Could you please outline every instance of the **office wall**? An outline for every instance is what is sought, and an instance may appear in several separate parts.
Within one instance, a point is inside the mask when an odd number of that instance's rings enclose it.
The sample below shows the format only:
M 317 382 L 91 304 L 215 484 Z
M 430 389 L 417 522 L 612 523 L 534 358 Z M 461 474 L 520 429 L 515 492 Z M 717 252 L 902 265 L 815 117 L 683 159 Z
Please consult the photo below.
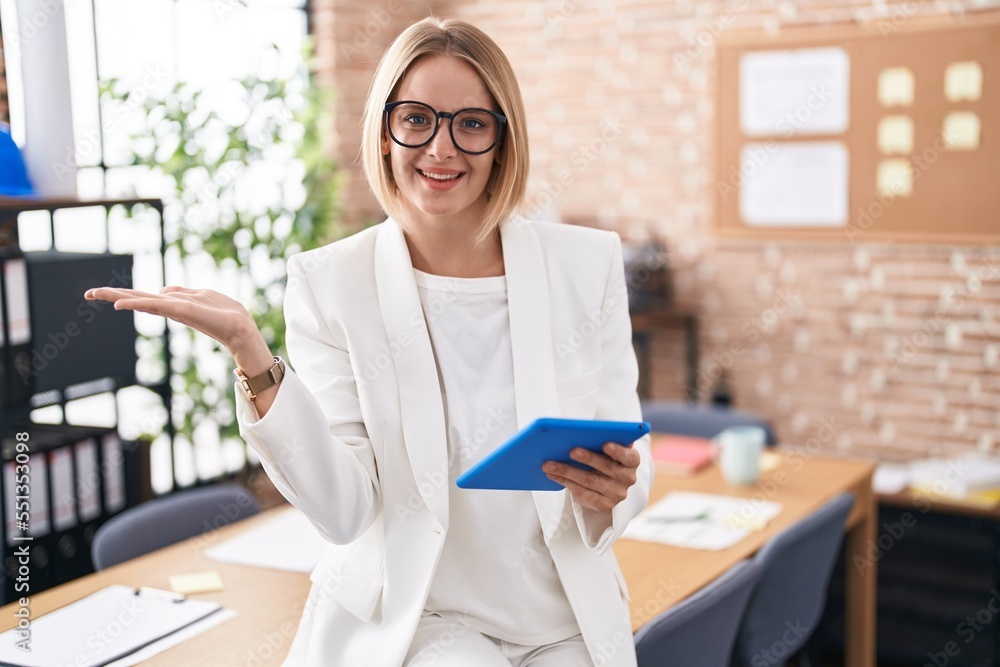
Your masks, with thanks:
M 998 11 L 998 0 L 949 2 L 711 1 L 510 0 L 506 2 L 446 0 L 424 5 L 439 15 L 470 19 L 491 34 L 507 52 L 519 76 L 529 115 L 532 158 L 530 209 L 556 209 L 568 221 L 613 228 L 630 238 L 655 233 L 667 238 L 678 304 L 698 312 L 701 325 L 701 388 L 708 391 L 721 370 L 727 371 L 736 403 L 772 419 L 783 443 L 818 443 L 824 450 L 894 459 L 1000 445 L 1000 250 L 973 246 L 895 245 L 867 242 L 863 233 L 824 243 L 719 240 L 711 234 L 714 191 L 713 89 L 714 45 L 721 33 L 742 29 L 779 30 L 786 26 L 855 21 L 879 21 L 887 34 L 916 16 L 944 12 Z M 391 17 L 359 59 L 324 61 L 340 80 L 340 105 L 341 163 L 347 167 L 357 152 L 357 111 L 378 55 L 400 28 L 414 18 L 412 6 L 369 6 L 358 0 L 326 0 L 316 3 L 344 23 L 339 34 L 349 36 L 382 8 Z M 653 394 L 676 399 L 683 393 L 680 332 L 659 334 L 653 341 Z M 355 210 L 377 214 L 358 176 L 349 203 Z
M 9 111 L 7 95 L 6 73 L 2 34 L 0 34 L 0 122 L 9 123 Z

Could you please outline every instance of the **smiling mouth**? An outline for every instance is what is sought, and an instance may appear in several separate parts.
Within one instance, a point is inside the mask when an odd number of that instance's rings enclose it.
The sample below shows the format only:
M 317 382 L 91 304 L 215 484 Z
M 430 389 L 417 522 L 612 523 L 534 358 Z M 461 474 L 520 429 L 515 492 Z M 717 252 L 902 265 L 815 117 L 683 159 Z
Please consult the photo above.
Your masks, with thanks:
M 432 180 L 439 181 L 453 181 L 463 176 L 464 172 L 453 173 L 449 174 L 444 174 L 428 172 L 418 169 L 417 171 L 423 176 Z

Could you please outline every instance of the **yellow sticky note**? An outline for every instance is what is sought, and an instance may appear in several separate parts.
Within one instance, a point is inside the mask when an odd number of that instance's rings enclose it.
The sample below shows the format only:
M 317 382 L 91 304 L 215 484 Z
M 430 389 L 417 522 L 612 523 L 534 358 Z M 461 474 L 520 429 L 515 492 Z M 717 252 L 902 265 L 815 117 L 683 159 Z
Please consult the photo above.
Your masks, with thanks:
M 880 161 L 877 171 L 877 188 L 879 193 L 890 197 L 899 196 L 906 197 L 912 195 L 913 181 L 913 172 L 912 165 L 909 160 L 901 159 L 888 159 Z
M 220 576 L 217 571 L 206 571 L 202 572 L 192 573 L 168 576 L 168 580 L 173 591 L 186 594 L 202 593 L 206 592 L 221 591 L 224 587 Z
M 979 116 L 972 112 L 952 112 L 945 116 L 942 133 L 946 147 L 950 150 L 974 150 L 979 148 L 981 126 Z
M 909 106 L 913 104 L 915 87 L 915 79 L 912 70 L 906 67 L 885 68 L 879 73 L 878 84 L 878 98 L 881 105 L 886 107 L 897 106 Z
M 980 99 L 982 91 L 982 69 L 979 63 L 974 61 L 950 63 L 945 72 L 945 97 L 949 102 L 972 101 Z
M 783 461 L 782 455 L 772 451 L 763 451 L 759 460 L 759 466 L 760 472 L 767 472 L 775 469 L 779 467 Z
M 913 120 L 908 116 L 896 116 L 887 116 L 881 119 L 878 125 L 877 141 L 880 152 L 884 154 L 909 154 L 913 152 L 914 132 Z

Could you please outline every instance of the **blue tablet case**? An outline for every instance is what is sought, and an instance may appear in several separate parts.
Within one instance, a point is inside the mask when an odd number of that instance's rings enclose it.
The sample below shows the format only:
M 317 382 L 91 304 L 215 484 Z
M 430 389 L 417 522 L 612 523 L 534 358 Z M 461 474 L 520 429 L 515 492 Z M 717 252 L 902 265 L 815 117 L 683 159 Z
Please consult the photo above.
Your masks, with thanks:
M 581 447 L 594 451 L 601 451 L 606 442 L 615 442 L 627 446 L 651 430 L 648 422 L 635 422 L 540 418 L 531 423 L 459 477 L 456 482 L 457 486 L 464 489 L 522 490 L 557 491 L 565 487 L 549 479 L 541 468 L 544 461 L 561 461 L 586 470 L 590 468 L 568 457 L 573 447 Z

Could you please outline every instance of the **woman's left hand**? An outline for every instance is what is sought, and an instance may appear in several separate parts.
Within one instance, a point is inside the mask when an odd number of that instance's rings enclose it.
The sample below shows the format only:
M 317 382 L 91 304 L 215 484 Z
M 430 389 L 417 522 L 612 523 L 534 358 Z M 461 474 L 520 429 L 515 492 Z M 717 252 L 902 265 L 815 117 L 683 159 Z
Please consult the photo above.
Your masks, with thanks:
M 603 453 L 594 452 L 581 448 L 574 448 L 569 455 L 574 460 L 589 466 L 594 470 L 586 470 L 564 463 L 550 461 L 543 464 L 543 470 L 550 479 L 566 487 L 581 506 L 599 512 L 609 512 L 626 497 L 628 489 L 636 482 L 636 472 L 641 459 L 638 451 L 631 447 L 627 447 L 608 441 L 603 448 Z

